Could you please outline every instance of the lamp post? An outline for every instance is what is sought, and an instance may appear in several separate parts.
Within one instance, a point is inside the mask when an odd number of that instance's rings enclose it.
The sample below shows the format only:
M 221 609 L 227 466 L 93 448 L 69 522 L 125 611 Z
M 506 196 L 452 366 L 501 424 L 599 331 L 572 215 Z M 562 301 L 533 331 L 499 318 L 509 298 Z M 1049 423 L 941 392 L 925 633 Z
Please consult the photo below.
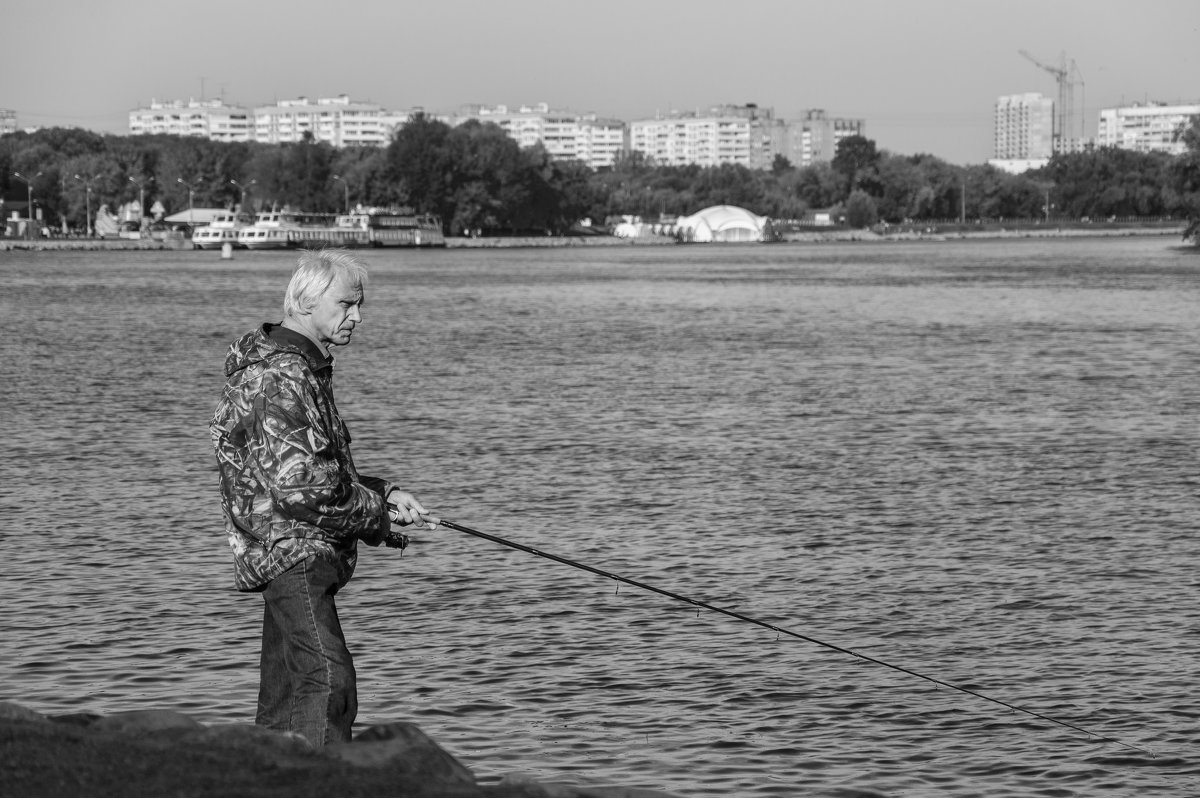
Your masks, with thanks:
M 139 221 L 139 226 L 145 216 L 144 193 L 144 183 L 130 176 L 128 180 L 138 186 L 139 190 L 139 212 L 140 216 Z M 153 180 L 152 176 L 149 180 Z
M 27 187 L 27 218 L 26 237 L 32 239 L 33 225 L 32 180 L 42 175 L 40 171 L 31 178 L 28 178 L 15 171 L 12 175 L 25 183 Z
M 194 227 L 194 215 L 193 211 L 194 205 L 194 185 L 186 181 L 181 178 L 177 178 L 177 182 L 187 187 L 189 198 L 189 227 Z
M 92 228 L 91 224 L 90 203 L 90 195 L 92 191 L 92 184 L 93 180 L 98 179 L 98 176 L 85 178 L 78 174 L 74 174 L 74 179 L 79 180 L 85 184 L 85 237 L 90 237 Z
M 244 185 L 233 179 L 228 182 L 240 190 L 240 202 L 239 207 L 241 212 L 245 213 L 245 196 L 250 187 L 256 184 L 256 179 L 253 179 Z
M 331 177 L 335 181 L 339 181 L 343 183 L 345 198 L 345 211 L 348 215 L 350 211 L 349 193 L 348 182 L 342 177 L 336 174 Z

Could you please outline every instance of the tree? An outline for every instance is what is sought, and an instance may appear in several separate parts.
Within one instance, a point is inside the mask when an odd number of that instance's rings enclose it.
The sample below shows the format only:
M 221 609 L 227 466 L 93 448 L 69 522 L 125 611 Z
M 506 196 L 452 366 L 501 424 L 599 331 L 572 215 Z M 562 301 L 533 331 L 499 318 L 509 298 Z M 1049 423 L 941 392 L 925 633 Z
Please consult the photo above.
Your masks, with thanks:
M 846 223 L 853 228 L 866 228 L 878 223 L 878 215 L 874 199 L 862 189 L 857 189 L 850 194 L 846 204 Z
M 831 164 L 833 170 L 842 176 L 844 182 L 845 196 L 856 188 L 861 188 L 873 194 L 877 193 L 879 184 L 877 170 L 881 156 L 874 141 L 860 135 L 852 135 L 844 138 L 838 142 Z
M 397 132 L 387 149 L 384 171 L 385 180 L 393 187 L 393 193 L 397 201 L 409 205 L 419 212 L 438 214 L 446 225 L 453 214 L 452 196 L 455 167 L 447 143 L 451 130 L 450 126 L 419 112 Z
M 1186 236 L 1193 236 L 1200 225 L 1200 117 L 1193 117 L 1191 124 L 1182 132 L 1181 137 L 1186 146 L 1186 151 L 1172 164 L 1170 189 L 1175 199 L 1175 207 L 1190 220 Z

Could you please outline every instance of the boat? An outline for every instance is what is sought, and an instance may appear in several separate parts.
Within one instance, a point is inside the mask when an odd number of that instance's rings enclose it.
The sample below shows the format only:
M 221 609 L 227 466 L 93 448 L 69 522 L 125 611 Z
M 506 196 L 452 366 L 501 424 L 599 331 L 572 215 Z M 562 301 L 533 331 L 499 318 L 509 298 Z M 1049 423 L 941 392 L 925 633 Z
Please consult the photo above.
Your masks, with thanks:
M 232 212 L 218 213 L 206 224 L 196 229 L 192 236 L 193 247 L 197 249 L 222 249 L 226 242 L 232 246 L 238 246 L 238 231 L 247 225 L 247 219 Z
M 367 225 L 370 236 L 370 245 L 378 247 L 445 247 L 446 243 L 440 218 L 433 214 L 423 214 L 376 212 L 368 215 Z
M 298 245 L 290 241 L 290 233 L 311 228 L 316 229 L 326 229 L 332 226 L 335 218 L 334 214 L 319 214 L 289 211 L 272 210 L 258 213 L 253 223 L 239 230 L 237 236 L 237 245 L 249 249 L 279 249 Z
M 440 220 L 436 215 L 369 209 L 337 216 L 332 225 L 324 227 L 314 225 L 292 228 L 287 231 L 288 246 L 309 248 L 323 246 L 354 247 L 445 247 L 446 243 Z

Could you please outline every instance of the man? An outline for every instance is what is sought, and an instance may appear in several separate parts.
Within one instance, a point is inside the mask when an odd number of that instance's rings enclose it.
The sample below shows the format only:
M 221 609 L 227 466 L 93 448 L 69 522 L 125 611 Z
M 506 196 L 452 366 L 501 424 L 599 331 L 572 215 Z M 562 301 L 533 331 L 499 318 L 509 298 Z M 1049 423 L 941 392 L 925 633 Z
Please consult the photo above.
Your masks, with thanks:
M 357 559 L 357 541 L 403 547 L 406 537 L 391 528 L 420 522 L 427 511 L 413 496 L 380 479 L 358 475 L 349 450 L 350 436 L 339 415 L 333 396 L 331 347 L 348 345 L 361 318 L 367 269 L 349 253 L 341 250 L 304 251 L 284 297 L 284 321 L 255 328 L 232 344 L 224 367 L 228 382 L 209 428 L 218 460 L 227 534 L 234 553 L 236 588 L 262 593 L 265 603 L 256 723 L 270 728 L 298 732 L 316 747 L 347 740 L 357 711 L 356 676 L 334 604 L 335 594 L 351 577 Z

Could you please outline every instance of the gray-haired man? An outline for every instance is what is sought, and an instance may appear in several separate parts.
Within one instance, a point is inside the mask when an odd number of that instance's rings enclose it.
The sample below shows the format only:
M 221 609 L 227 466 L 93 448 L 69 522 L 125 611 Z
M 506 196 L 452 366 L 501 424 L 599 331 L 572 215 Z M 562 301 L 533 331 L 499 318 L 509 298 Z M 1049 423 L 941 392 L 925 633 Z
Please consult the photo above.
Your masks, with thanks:
M 274 729 L 296 731 L 316 746 L 348 740 L 357 709 L 356 675 L 333 598 L 351 577 L 357 560 L 357 541 L 403 547 L 406 537 L 391 528 L 420 522 L 428 511 L 412 496 L 384 480 L 357 474 L 349 448 L 350 437 L 333 400 L 331 346 L 347 345 L 361 319 L 367 270 L 354 256 L 342 250 L 303 252 L 285 295 L 283 323 L 262 325 L 232 343 L 225 365 L 227 384 L 209 428 L 218 462 L 227 533 L 234 555 L 236 588 L 262 593 L 265 600 L 257 723 Z

